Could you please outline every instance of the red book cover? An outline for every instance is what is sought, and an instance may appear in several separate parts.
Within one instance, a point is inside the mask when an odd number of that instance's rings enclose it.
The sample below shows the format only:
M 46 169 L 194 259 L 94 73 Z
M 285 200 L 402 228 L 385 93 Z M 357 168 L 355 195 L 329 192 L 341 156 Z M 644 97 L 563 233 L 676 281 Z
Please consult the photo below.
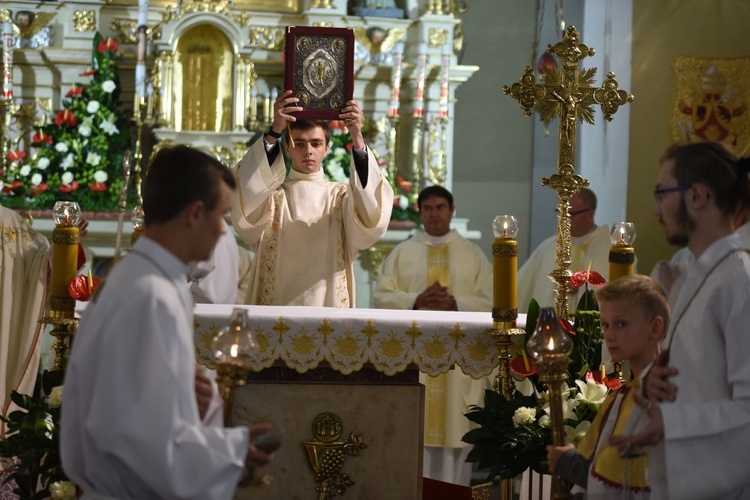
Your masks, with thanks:
M 293 92 L 303 110 L 294 115 L 301 119 L 314 119 L 335 120 L 347 101 L 353 99 L 354 71 L 354 31 L 350 28 L 332 28 L 326 27 L 292 26 L 287 28 L 285 52 L 285 65 L 284 88 Z

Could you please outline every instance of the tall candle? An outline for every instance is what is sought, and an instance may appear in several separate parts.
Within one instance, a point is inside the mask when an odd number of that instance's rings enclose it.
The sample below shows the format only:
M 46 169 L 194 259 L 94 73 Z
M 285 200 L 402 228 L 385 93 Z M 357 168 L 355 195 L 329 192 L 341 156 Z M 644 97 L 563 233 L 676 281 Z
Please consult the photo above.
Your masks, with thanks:
M 70 318 L 74 316 L 75 300 L 69 294 L 69 284 L 77 275 L 78 245 L 80 239 L 78 225 L 80 210 L 76 202 L 57 202 L 53 210 L 53 216 L 56 226 L 53 230 L 52 237 L 52 252 L 49 303 L 50 315 L 55 317 Z
M 145 67 L 147 36 L 148 0 L 139 0 L 138 6 L 137 33 L 138 42 L 137 49 L 136 69 L 135 76 L 136 92 L 138 96 L 145 97 L 146 81 L 146 65 Z
M 3 80 L 2 97 L 5 99 L 13 99 L 13 39 L 12 26 L 10 22 L 6 22 L 2 24 L 3 67 Z
M 493 304 L 492 313 L 494 322 L 512 322 L 516 320 L 518 312 L 517 297 L 517 270 L 518 248 L 516 237 L 518 229 L 517 220 L 513 215 L 499 215 L 493 222 L 493 231 L 496 237 L 492 245 L 493 263 Z
M 618 222 L 613 224 L 610 230 L 610 239 L 612 244 L 609 255 L 609 278 L 610 282 L 624 276 L 628 276 L 634 274 L 635 251 L 632 245 L 635 239 L 636 233 L 634 224 L 629 222 Z
M 421 117 L 423 114 L 425 79 L 426 59 L 426 43 L 420 43 L 417 64 L 417 79 L 415 87 L 414 105 L 413 114 L 414 117 Z
M 449 73 L 451 54 L 451 46 L 445 43 L 442 50 L 441 72 L 440 89 L 440 94 L 438 116 L 441 118 L 447 118 L 448 116 L 449 80 Z
M 257 99 L 258 93 L 257 88 L 253 86 L 251 90 L 250 96 L 249 109 L 249 118 L 251 122 L 257 121 Z
M 403 43 L 399 42 L 394 48 L 394 65 L 392 74 L 391 95 L 390 107 L 388 112 L 389 116 L 399 116 L 400 98 L 400 91 L 402 72 L 403 55 L 404 47 Z
M 266 122 L 270 122 L 270 99 L 269 95 L 266 95 L 263 102 L 263 121 Z

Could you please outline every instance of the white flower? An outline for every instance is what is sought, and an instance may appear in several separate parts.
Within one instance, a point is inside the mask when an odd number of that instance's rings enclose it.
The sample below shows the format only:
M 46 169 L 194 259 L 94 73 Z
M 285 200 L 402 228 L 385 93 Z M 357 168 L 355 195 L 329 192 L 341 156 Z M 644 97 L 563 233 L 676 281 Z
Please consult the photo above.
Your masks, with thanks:
M 69 185 L 73 182 L 74 178 L 74 175 L 70 172 L 67 171 L 62 174 L 61 178 L 61 182 L 65 185 Z
M 87 112 L 91 114 L 93 114 L 97 112 L 100 108 L 100 103 L 97 101 L 93 100 L 88 103 L 87 108 Z
M 35 173 L 31 178 L 31 182 L 33 186 L 39 186 L 41 183 L 43 179 L 42 175 L 38 173 Z
M 40 170 L 46 170 L 50 164 L 50 160 L 45 157 L 43 157 L 38 160 L 37 164 L 37 168 Z
M 101 156 L 98 154 L 94 152 L 89 152 L 86 159 L 86 163 L 87 163 L 92 166 L 97 166 L 99 165 L 101 160 Z
M 589 428 L 592 422 L 586 421 L 582 421 L 574 428 L 568 425 L 565 425 L 564 428 L 566 436 L 566 443 L 572 443 L 577 446 L 582 440 Z
M 47 397 L 47 402 L 49 406 L 55 408 L 59 407 L 62 401 L 63 391 L 63 386 L 57 386 L 52 389 L 51 393 Z
M 93 175 L 94 181 L 98 183 L 102 183 L 106 182 L 108 178 L 108 174 L 102 170 L 97 170 Z
M 16 161 L 15 161 L 11 163 L 9 167 L 9 170 L 14 171 L 12 170 L 17 170 L 19 167 L 19 163 Z
M 29 165 L 25 165 L 21 167 L 19 172 L 21 176 L 26 177 L 30 174 L 31 170 L 30 166 Z
M 50 498 L 53 500 L 75 500 L 77 497 L 77 493 L 75 485 L 69 481 L 59 481 L 51 484 L 49 488 L 50 494 Z
M 90 125 L 86 123 L 83 123 L 78 126 L 78 133 L 83 137 L 88 137 L 91 135 L 92 131 Z
M 514 413 L 513 417 L 514 427 L 518 427 L 524 424 L 533 423 L 535 419 L 536 415 L 536 409 L 527 407 L 519 407 Z
M 346 149 L 339 147 L 338 147 L 334 149 L 332 153 L 333 153 L 334 157 L 341 158 L 345 156 L 346 154 Z
M 64 142 L 60 142 L 55 145 L 56 152 L 57 151 L 61 153 L 65 153 L 68 152 L 69 148 L 68 148 L 67 144 L 63 143 Z
M 103 131 L 109 135 L 113 135 L 119 132 L 119 130 L 113 122 L 108 119 L 101 122 L 100 127 Z M 115 118 L 112 114 L 109 118 Z
M 551 419 L 549 415 L 545 414 L 546 415 L 541 416 L 538 422 L 541 427 L 545 427 L 546 428 L 550 427 L 551 423 Z
M 116 89 L 116 85 L 114 81 L 110 80 L 107 80 L 102 83 L 102 90 L 107 93 L 111 93 Z
M 599 405 L 603 403 L 607 395 L 608 389 L 604 384 L 598 384 L 592 380 L 583 381 L 581 380 L 575 380 L 576 384 L 578 387 L 580 392 L 575 397 L 575 399 L 585 403 Z
M 345 174 L 340 162 L 334 159 L 330 159 L 327 165 L 329 174 L 334 182 L 347 182 L 348 180 Z
M 74 165 L 74 157 L 72 153 L 69 153 L 63 160 L 60 165 L 60 167 L 64 170 L 66 170 Z
M 403 195 L 399 195 L 398 199 L 399 205 L 400 208 L 406 210 L 409 205 L 409 201 L 407 197 Z

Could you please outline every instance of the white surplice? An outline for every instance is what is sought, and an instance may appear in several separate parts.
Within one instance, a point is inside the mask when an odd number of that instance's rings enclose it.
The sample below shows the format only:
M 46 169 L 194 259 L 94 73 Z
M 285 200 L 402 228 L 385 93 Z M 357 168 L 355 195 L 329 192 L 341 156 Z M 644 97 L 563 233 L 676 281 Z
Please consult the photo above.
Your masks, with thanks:
M 27 220 L 8 208 L 0 206 L 0 289 L 0 390 L 2 394 L 0 413 L 6 413 L 10 406 L 10 392 L 15 390 L 23 394 L 32 394 L 39 366 L 41 333 L 43 326 L 38 322 L 43 317 L 46 295 L 50 244 L 46 238 L 31 228 Z
M 649 482 L 652 488 L 652 498 L 667 499 L 750 499 L 750 467 L 746 458 L 750 445 L 750 365 L 747 358 L 750 351 L 750 259 L 739 235 L 733 234 L 714 242 L 688 269 L 684 283 L 673 307 L 669 329 L 662 346 L 671 348 L 669 364 L 680 372 L 669 379 L 678 387 L 675 403 L 661 402 L 664 427 L 664 440 L 649 452 Z
M 367 151 L 368 179 L 363 189 L 352 159 L 349 184 L 325 181 L 323 169 L 314 174 L 305 174 L 292 170 L 287 174 L 281 153 L 270 166 L 262 139 L 253 144 L 237 167 L 238 195 L 232 210 L 233 227 L 256 254 L 246 303 L 264 305 L 289 305 L 355 307 L 355 291 L 353 263 L 358 251 L 370 247 L 384 235 L 388 225 L 393 201 L 393 192 L 371 152 Z
M 519 311 L 525 312 L 531 299 L 536 299 L 541 307 L 554 307 L 556 303 L 556 294 L 554 290 L 554 282 L 550 280 L 549 274 L 557 268 L 556 261 L 556 237 L 552 236 L 541 243 L 524 264 L 518 272 L 518 301 Z M 599 226 L 586 235 L 579 237 L 571 237 L 571 271 L 575 272 L 587 269 L 590 261 L 592 270 L 599 272 L 605 279 L 609 280 L 609 253 L 611 246 L 609 235 L 609 229 L 605 226 Z M 577 306 L 578 296 L 571 296 L 569 300 L 569 306 L 573 311 Z
M 142 236 L 129 254 L 117 264 L 84 312 L 72 349 L 66 373 L 62 408 L 61 447 L 63 466 L 70 478 L 87 491 L 116 498 L 139 498 L 230 499 L 243 469 L 250 434 L 246 427 L 224 428 L 200 420 L 195 393 L 195 354 L 191 297 L 187 284 L 187 267 L 172 254 L 149 238 Z
M 227 225 L 225 232 L 218 240 L 208 260 L 190 263 L 188 277 L 193 298 L 196 303 L 235 304 L 239 288 L 241 250 L 238 245 L 233 230 Z
M 440 283 L 448 287 L 455 298 L 459 310 L 491 313 L 493 281 L 492 266 L 480 247 L 464 238 L 457 231 L 453 230 L 444 237 L 432 237 L 421 231 L 394 248 L 380 267 L 374 295 L 374 303 L 376 308 L 407 309 L 413 308 L 417 296 L 433 283 L 428 282 L 429 266 L 438 264 L 430 261 L 430 248 L 438 246 L 448 246 L 449 258 L 442 264 L 449 268 L 443 271 L 448 277 Z M 433 378 L 423 374 L 419 379 L 425 386 L 425 441 L 424 476 L 456 484 L 468 485 L 471 478 L 471 465 L 464 462 L 470 447 L 460 439 L 472 428 L 471 423 L 464 415 L 471 405 L 482 405 L 484 391 L 490 384 L 484 380 L 475 380 L 457 368 Z

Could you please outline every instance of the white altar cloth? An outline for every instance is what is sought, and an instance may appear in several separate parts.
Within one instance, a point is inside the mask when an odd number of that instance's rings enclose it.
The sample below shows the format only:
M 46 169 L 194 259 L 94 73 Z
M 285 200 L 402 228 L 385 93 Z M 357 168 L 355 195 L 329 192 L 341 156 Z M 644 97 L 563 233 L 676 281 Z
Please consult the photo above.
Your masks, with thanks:
M 314 369 L 322 362 L 326 362 L 334 369 L 346 375 L 361 370 L 366 363 L 388 376 L 404 371 L 410 363 L 431 376 L 446 372 L 456 365 L 466 374 L 478 379 L 489 375 L 498 364 L 497 351 L 492 337 L 484 332 L 492 327 L 491 313 L 366 309 L 344 309 L 319 307 L 263 306 L 245 306 L 196 304 L 195 311 L 196 355 L 200 363 L 212 368 L 211 340 L 220 329 L 226 326 L 234 307 L 242 307 L 248 310 L 251 328 L 261 349 L 254 362 L 253 371 L 260 371 L 280 362 L 300 373 Z M 520 315 L 519 325 L 525 324 L 525 315 Z

